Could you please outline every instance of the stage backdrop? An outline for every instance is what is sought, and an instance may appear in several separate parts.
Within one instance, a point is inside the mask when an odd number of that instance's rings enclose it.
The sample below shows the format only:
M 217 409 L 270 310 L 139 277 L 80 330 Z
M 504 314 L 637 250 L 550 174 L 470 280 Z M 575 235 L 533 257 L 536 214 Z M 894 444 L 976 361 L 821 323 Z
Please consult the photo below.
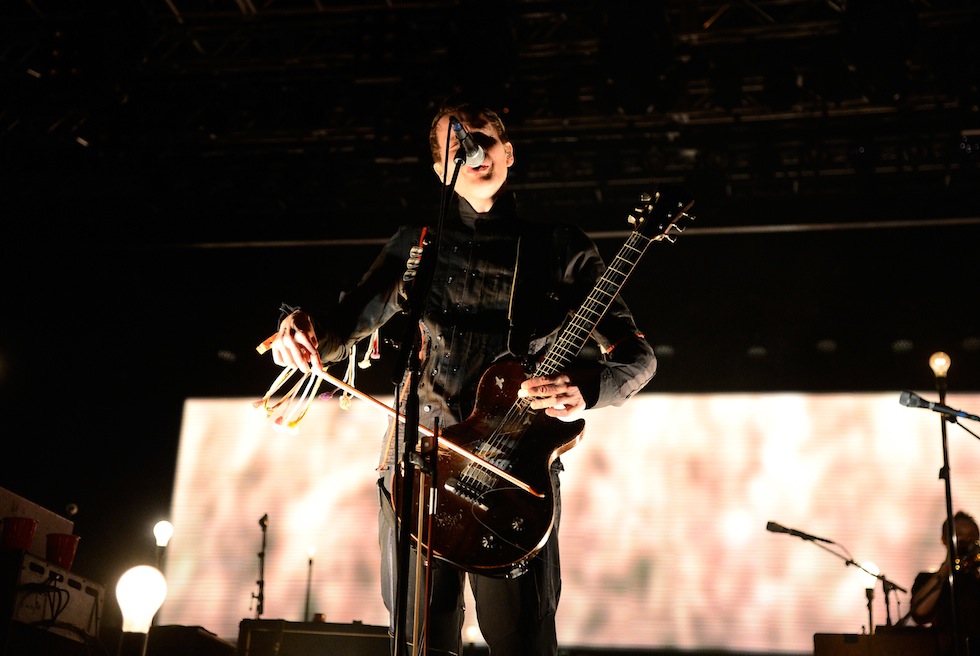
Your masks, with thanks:
M 939 539 L 945 508 L 941 416 L 929 410 L 902 406 L 897 391 L 885 394 L 751 394 L 691 395 L 641 394 L 622 407 L 587 412 L 584 439 L 563 456 L 562 596 L 558 619 L 559 640 L 564 646 L 602 646 L 812 653 L 814 633 L 857 633 L 901 619 L 908 611 L 909 593 L 896 589 L 886 610 L 883 584 L 848 562 L 864 563 L 908 591 L 918 570 L 936 568 L 946 555 Z M 279 432 L 251 406 L 254 399 L 194 399 L 186 401 L 171 519 L 176 530 L 163 563 L 170 591 L 157 619 L 160 623 L 201 626 L 228 640 L 237 639 L 240 620 L 257 618 L 258 580 L 264 581 L 263 619 L 303 620 L 306 612 L 324 614 L 327 622 L 387 625 L 387 615 L 379 595 L 376 465 L 387 416 L 371 403 L 357 400 L 345 411 L 336 400 L 316 400 L 297 434 Z M 963 426 L 947 425 L 954 508 L 980 514 L 980 442 L 962 427 L 977 431 L 978 424 L 964 418 Z M 980 394 L 949 395 L 947 404 L 974 413 L 980 412 Z M 831 541 L 819 542 L 766 530 L 771 521 Z M 481 645 L 470 602 L 467 635 Z M 266 534 L 259 524 L 268 515 Z

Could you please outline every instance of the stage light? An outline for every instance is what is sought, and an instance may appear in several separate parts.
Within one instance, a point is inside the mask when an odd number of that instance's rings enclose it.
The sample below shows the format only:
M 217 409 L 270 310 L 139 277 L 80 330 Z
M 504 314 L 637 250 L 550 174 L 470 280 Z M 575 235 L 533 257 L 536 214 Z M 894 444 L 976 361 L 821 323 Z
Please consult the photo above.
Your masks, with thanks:
M 951 363 L 949 356 L 945 353 L 940 351 L 933 354 L 930 358 L 930 367 L 937 378 L 945 378 Z
M 937 391 L 939 392 L 939 400 L 941 403 L 945 401 L 946 390 L 947 386 L 947 379 L 946 375 L 951 364 L 950 357 L 945 353 L 940 351 L 935 353 L 931 356 L 929 361 L 930 367 L 935 374 Z
M 119 656 L 141 656 L 145 654 L 146 638 L 155 615 L 162 605 L 166 597 L 167 591 L 166 581 L 162 573 L 153 566 L 141 565 L 129 569 L 120 578 L 116 586 L 116 596 L 123 618 L 122 627 L 123 635 L 120 644 Z
M 153 532 L 158 547 L 166 547 L 168 544 L 174 533 L 174 527 L 169 521 L 163 520 L 154 525 Z
M 174 527 L 169 521 L 161 520 L 154 526 L 153 531 L 157 547 L 156 560 L 156 568 L 162 570 L 162 566 L 163 556 L 167 546 L 174 533 Z

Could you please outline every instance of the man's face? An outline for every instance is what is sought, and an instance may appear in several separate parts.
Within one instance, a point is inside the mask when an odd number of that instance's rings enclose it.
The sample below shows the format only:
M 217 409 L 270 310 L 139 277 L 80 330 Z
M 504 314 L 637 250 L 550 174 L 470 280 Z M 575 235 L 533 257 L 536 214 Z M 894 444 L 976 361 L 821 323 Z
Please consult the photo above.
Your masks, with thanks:
M 501 141 L 495 127 L 481 117 L 459 117 L 463 126 L 477 144 L 485 150 L 485 159 L 479 167 L 472 167 L 461 164 L 456 182 L 455 191 L 469 202 L 479 212 L 488 211 L 494 199 L 506 181 L 508 169 L 514 162 L 513 146 L 508 142 Z M 456 166 L 454 159 L 459 147 L 459 140 L 450 133 L 450 118 L 445 116 L 437 123 L 437 134 L 442 135 L 450 134 L 449 151 L 449 173 L 446 177 L 446 185 L 452 183 L 452 174 Z M 445 155 L 444 145 L 439 162 L 434 163 L 433 168 L 436 174 L 443 179 Z
M 968 521 L 956 520 L 955 526 L 957 545 L 957 550 L 960 555 L 972 553 L 976 550 L 976 544 L 980 538 L 980 532 L 974 524 Z

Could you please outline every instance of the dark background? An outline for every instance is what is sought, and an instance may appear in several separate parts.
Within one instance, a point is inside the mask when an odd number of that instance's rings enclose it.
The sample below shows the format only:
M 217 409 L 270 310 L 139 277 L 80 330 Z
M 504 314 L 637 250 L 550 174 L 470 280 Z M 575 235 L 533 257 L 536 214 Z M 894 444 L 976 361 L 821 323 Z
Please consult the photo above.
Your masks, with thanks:
M 151 528 L 170 506 L 183 400 L 198 396 L 261 397 L 278 368 L 253 348 L 276 328 L 281 303 L 316 308 L 354 283 L 388 235 L 402 222 L 434 222 L 438 189 L 427 152 L 428 123 L 438 101 L 457 88 L 482 95 L 502 111 L 517 153 L 511 184 L 529 217 L 573 222 L 589 232 L 610 258 L 627 236 L 626 216 L 640 192 L 676 184 L 694 197 L 696 219 L 676 243 L 654 243 L 623 292 L 661 358 L 660 373 L 644 393 L 895 391 L 910 389 L 937 398 L 928 356 L 941 349 L 951 356 L 950 393 L 980 389 L 978 154 L 980 148 L 979 7 L 974 0 L 547 2 L 392 2 L 142 0 L 124 3 L 0 2 L 0 129 L 5 307 L 0 328 L 0 395 L 5 416 L 2 486 L 74 520 L 81 541 L 74 571 L 111 588 L 125 568 L 154 559 Z M 380 363 L 358 375 L 366 392 L 389 393 L 393 352 L 386 342 Z M 105 610 L 110 623 L 117 607 L 110 591 Z

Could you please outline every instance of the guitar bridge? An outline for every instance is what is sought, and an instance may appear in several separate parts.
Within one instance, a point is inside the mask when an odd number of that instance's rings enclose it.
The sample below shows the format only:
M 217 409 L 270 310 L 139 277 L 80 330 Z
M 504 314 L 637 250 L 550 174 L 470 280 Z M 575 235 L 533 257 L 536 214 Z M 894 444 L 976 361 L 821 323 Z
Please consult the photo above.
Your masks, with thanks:
M 460 482 L 457 478 L 453 477 L 445 482 L 444 487 L 447 491 L 457 496 L 471 504 L 476 506 L 486 513 L 490 508 L 480 500 L 480 494 L 472 487 Z

